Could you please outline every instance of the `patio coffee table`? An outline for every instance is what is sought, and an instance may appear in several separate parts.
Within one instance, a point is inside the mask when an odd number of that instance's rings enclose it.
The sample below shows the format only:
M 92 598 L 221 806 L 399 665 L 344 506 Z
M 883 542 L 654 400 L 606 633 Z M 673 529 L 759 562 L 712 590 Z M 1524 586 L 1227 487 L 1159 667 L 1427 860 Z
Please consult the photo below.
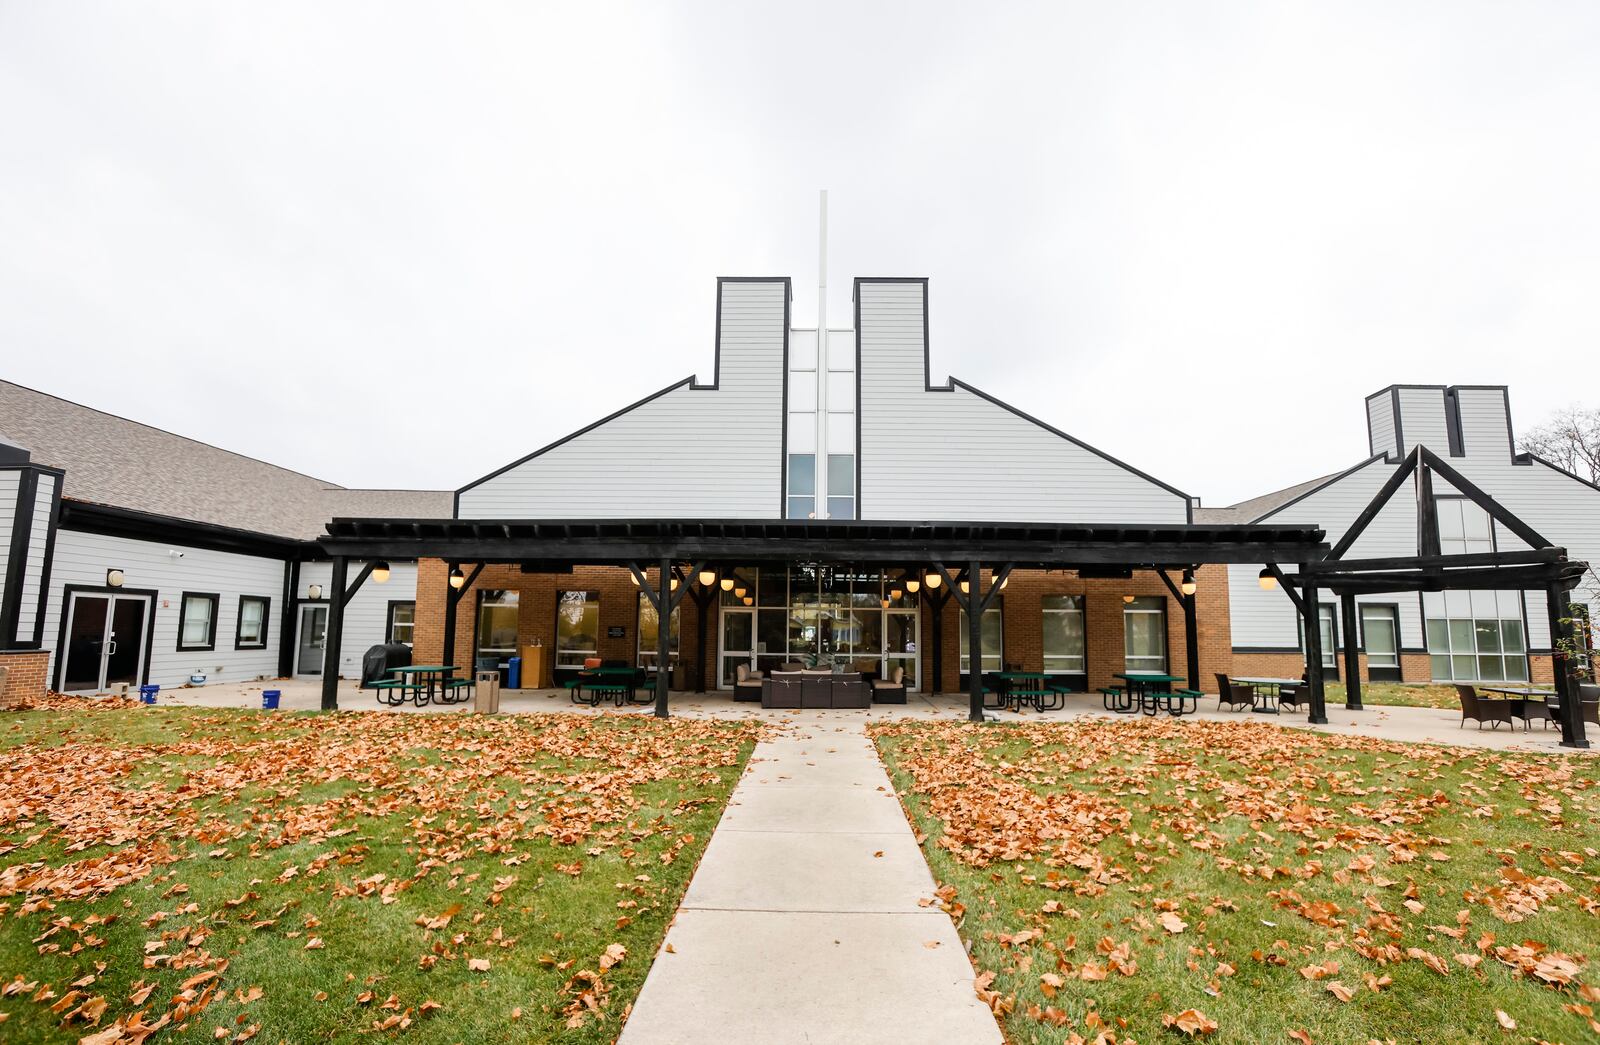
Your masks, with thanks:
M 1525 712 L 1526 701 L 1538 698 L 1552 712 L 1551 718 L 1559 721 L 1559 709 L 1554 702 L 1557 695 L 1554 691 L 1529 687 L 1492 687 L 1478 686 L 1480 692 L 1502 695 L 1498 699 L 1503 699 L 1512 705 L 1511 710 L 1512 718 L 1523 718 L 1526 733 L 1531 730 L 1531 720 Z

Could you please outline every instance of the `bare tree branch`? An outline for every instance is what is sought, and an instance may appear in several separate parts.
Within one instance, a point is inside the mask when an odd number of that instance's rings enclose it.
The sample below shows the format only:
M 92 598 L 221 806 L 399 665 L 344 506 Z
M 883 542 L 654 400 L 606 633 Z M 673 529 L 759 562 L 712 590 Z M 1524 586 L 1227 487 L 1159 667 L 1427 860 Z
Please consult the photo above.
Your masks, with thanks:
M 1551 418 L 1523 435 L 1518 442 L 1519 450 L 1545 459 L 1592 482 L 1600 483 L 1600 409 L 1586 408 L 1573 404 L 1556 412 Z

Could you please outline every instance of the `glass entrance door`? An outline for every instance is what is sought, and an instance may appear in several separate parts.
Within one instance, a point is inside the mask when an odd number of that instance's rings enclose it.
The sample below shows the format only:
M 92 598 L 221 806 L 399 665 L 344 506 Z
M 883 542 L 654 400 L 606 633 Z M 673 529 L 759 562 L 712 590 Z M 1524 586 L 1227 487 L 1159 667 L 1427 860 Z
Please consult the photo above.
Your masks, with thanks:
M 731 688 L 736 680 L 736 669 L 739 664 L 744 664 L 753 668 L 755 663 L 755 611 L 751 609 L 732 608 L 724 606 L 721 610 L 721 624 L 719 646 L 719 688 Z
M 886 623 L 885 658 L 883 677 L 889 678 L 896 667 L 904 668 L 907 689 L 920 690 L 920 661 L 918 657 L 918 613 L 914 610 L 889 610 L 884 613 Z
M 67 646 L 62 675 L 62 688 L 66 691 L 102 691 L 119 684 L 138 685 L 144 661 L 148 596 L 71 593 L 67 608 Z
M 300 611 L 298 648 L 295 672 L 302 675 L 320 675 L 322 670 L 328 607 L 324 605 L 303 605 Z

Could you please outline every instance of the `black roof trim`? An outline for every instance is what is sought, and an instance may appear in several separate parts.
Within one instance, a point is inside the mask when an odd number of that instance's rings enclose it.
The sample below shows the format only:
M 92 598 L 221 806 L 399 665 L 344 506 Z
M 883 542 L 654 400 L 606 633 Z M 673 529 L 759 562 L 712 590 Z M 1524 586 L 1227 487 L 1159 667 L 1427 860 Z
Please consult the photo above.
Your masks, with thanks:
M 784 353 L 786 359 L 788 348 L 788 332 L 787 325 L 788 303 L 792 298 L 792 281 L 790 277 L 718 277 L 717 308 L 715 327 L 713 382 L 709 385 L 698 383 L 696 375 L 691 375 L 644 397 L 454 490 L 453 511 L 459 515 L 459 498 L 462 493 L 501 475 L 679 388 L 701 391 L 714 391 L 720 387 L 721 317 L 722 285 L 726 283 L 782 283 L 785 291 L 785 308 Z M 787 373 L 782 377 L 787 388 Z
M 976 395 L 1042 428 L 1183 499 L 1192 522 L 1192 497 L 1183 491 L 1087 443 L 964 381 L 951 377 L 951 384 Z
M 64 497 L 61 501 L 60 527 L 64 529 L 156 543 L 180 544 L 188 547 L 253 555 L 270 558 L 299 560 L 322 557 L 316 542 L 277 536 L 210 523 L 201 522 Z
M 1259 523 L 1279 512 L 1325 489 L 1372 464 L 1382 461 L 1394 463 L 1386 453 L 1376 453 L 1368 458 L 1336 474 L 1330 476 L 1310 489 L 1273 508 L 1250 521 L 1253 524 Z

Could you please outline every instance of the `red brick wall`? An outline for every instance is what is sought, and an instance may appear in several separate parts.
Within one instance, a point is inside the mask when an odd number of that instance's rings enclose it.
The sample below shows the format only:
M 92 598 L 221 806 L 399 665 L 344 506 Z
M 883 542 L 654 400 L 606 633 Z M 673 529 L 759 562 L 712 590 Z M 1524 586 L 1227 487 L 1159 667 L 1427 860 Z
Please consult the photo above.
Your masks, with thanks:
M 14 702 L 37 699 L 45 696 L 47 689 L 47 670 L 50 653 L 44 650 L 0 652 L 0 668 L 6 669 L 6 678 L 3 690 L 0 690 L 0 706 L 8 706 Z

